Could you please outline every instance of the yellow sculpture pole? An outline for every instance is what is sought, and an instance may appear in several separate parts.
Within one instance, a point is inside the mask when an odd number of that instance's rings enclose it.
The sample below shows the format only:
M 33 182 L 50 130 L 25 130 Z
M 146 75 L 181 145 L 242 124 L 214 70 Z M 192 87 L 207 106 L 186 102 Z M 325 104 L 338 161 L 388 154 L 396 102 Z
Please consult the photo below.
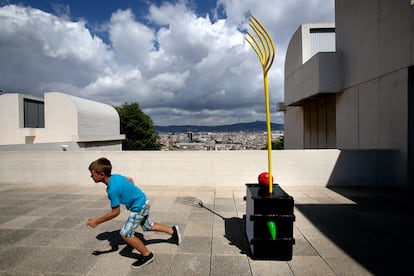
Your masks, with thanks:
M 272 39 L 270 35 L 266 29 L 260 21 L 252 15 L 251 16 L 249 22 L 250 27 L 252 28 L 260 42 L 249 32 L 246 32 L 250 38 L 245 37 L 246 41 L 247 41 L 256 53 L 262 65 L 264 81 L 264 88 L 265 98 L 266 114 L 267 130 L 268 152 L 268 163 L 269 185 L 269 193 L 272 194 L 273 192 L 272 162 L 272 140 L 270 118 L 270 106 L 269 101 L 268 80 L 268 76 L 267 74 L 274 60 L 276 53 L 274 44 Z

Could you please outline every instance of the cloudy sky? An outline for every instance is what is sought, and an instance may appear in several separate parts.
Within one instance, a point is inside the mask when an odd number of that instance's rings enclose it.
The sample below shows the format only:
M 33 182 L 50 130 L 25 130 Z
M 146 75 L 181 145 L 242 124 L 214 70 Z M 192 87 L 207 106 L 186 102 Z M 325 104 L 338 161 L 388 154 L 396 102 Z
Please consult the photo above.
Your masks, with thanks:
M 292 35 L 301 23 L 334 22 L 334 0 L 187 0 L 165 1 L 135 0 L 40 0 L 24 1 L 0 0 L 0 89 L 32 95 L 42 98 L 44 92 L 57 91 L 114 105 L 137 102 L 146 114 L 150 116 L 156 125 L 188 124 L 203 125 L 230 124 L 240 122 L 265 121 L 265 111 L 262 69 L 258 58 L 244 38 L 250 13 L 256 16 L 267 28 L 275 43 L 277 54 L 269 74 L 270 101 L 272 114 L 271 121 L 275 123 L 283 123 L 283 114 L 276 112 L 276 103 L 283 101 L 284 60 L 287 46 Z

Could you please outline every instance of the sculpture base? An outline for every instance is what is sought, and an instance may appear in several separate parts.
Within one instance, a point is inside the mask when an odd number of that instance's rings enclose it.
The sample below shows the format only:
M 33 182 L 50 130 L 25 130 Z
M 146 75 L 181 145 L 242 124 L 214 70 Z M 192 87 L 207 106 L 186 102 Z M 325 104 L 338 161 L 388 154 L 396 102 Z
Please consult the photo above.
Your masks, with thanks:
M 294 202 L 293 198 L 280 188 L 278 184 L 273 184 L 273 193 L 269 195 L 268 187 L 255 184 L 246 184 L 247 188 L 246 195 L 246 234 L 249 244 L 252 256 L 255 258 L 281 260 L 287 261 L 292 259 L 292 252 L 295 241 L 293 237 L 293 223 L 295 219 L 293 212 L 294 206 Z M 267 222 L 272 222 L 276 229 L 270 230 Z

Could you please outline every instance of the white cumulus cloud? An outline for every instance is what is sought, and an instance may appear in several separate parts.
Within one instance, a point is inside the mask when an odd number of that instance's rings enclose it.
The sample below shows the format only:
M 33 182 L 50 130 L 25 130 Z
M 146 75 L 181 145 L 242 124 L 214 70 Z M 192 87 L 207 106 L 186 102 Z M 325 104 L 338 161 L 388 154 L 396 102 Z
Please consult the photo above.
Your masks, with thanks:
M 269 74 L 270 98 L 272 109 L 272 122 L 282 123 L 282 116 L 274 110 L 276 103 L 283 100 L 284 57 L 289 40 L 300 24 L 312 22 L 332 22 L 334 18 L 334 0 L 287 1 L 281 0 L 217 0 L 217 9 L 225 10 L 226 18 L 211 19 L 208 15 L 198 16 L 186 1 L 149 6 L 145 21 L 139 21 L 131 10 L 114 10 L 111 16 L 100 28 L 106 32 L 100 37 L 87 27 L 86 20 L 70 20 L 70 6 L 62 6 L 57 16 L 34 8 L 14 5 L 5 5 L 0 8 L 0 58 L 2 65 L 0 72 L 0 88 L 13 92 L 19 92 L 40 97 L 47 91 L 58 91 L 114 105 L 137 102 L 144 111 L 153 118 L 155 124 L 163 125 L 174 124 L 221 124 L 265 120 L 263 85 L 261 66 L 256 55 L 244 39 L 249 13 L 253 14 L 262 21 L 271 34 L 276 45 L 277 55 Z

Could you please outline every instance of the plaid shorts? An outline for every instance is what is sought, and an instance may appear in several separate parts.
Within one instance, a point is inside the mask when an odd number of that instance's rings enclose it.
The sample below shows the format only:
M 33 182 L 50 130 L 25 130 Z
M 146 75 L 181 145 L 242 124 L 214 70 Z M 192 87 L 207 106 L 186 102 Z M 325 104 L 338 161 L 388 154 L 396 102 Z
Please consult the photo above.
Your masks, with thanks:
M 149 216 L 150 205 L 150 201 L 148 200 L 147 200 L 142 209 L 138 212 L 131 212 L 127 220 L 120 231 L 121 236 L 130 238 L 134 236 L 135 232 L 135 230 L 139 224 L 144 231 L 150 231 L 152 228 L 153 224 Z

